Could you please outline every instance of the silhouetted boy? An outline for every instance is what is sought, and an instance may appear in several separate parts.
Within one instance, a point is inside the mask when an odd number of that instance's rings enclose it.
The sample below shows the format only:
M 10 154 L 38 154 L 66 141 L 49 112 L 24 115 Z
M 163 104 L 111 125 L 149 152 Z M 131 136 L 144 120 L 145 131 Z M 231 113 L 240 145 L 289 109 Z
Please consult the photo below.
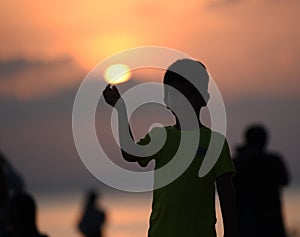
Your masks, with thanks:
M 245 134 L 245 145 L 238 148 L 234 161 L 236 168 L 236 173 L 233 179 L 236 194 L 237 220 L 237 225 L 238 237 L 286 237 L 285 232 L 282 215 L 281 204 L 281 189 L 288 184 L 289 179 L 287 170 L 281 158 L 277 155 L 266 151 L 267 135 L 265 128 L 259 125 L 255 125 L 248 128 Z
M 183 59 L 177 61 L 170 66 L 166 72 L 164 78 L 164 87 L 165 91 L 164 98 L 166 105 L 175 116 L 176 122 L 175 126 L 169 126 L 162 128 L 154 128 L 142 139 L 137 143 L 140 145 L 147 145 L 151 141 L 150 134 L 161 129 L 165 129 L 167 136 L 165 143 L 161 149 L 153 155 L 144 157 L 130 155 L 122 149 L 122 154 L 125 160 L 132 162 L 138 162 L 142 167 L 146 166 L 151 160 L 155 160 L 155 169 L 161 168 L 171 160 L 178 149 L 178 145 L 180 144 L 181 134 L 192 131 L 200 133 L 200 140 L 197 152 L 190 165 L 181 176 L 171 183 L 163 187 L 153 191 L 153 196 L 152 211 L 150 219 L 150 227 L 148 233 L 148 237 L 212 237 L 216 236 L 215 225 L 216 221 L 215 208 L 215 182 L 216 182 L 220 200 L 223 217 L 224 229 L 224 236 L 229 237 L 234 236 L 234 196 L 232 187 L 231 178 L 234 168 L 230 155 L 228 145 L 226 139 L 222 150 L 219 156 L 216 163 L 206 176 L 202 177 L 197 176 L 207 150 L 212 132 L 210 129 L 201 124 L 199 117 L 200 109 L 206 105 L 209 98 L 208 87 L 209 76 L 204 65 L 200 62 L 189 59 Z M 120 144 L 123 149 L 131 136 L 124 136 L 126 133 L 131 135 L 131 131 L 128 122 L 125 103 L 115 87 L 110 88 L 108 85 L 103 94 L 107 103 L 116 108 L 119 115 L 119 122 Z M 174 89 L 176 89 L 187 99 L 193 110 L 193 114 L 187 113 L 185 103 Z M 192 120 L 191 116 L 196 116 L 197 126 L 190 122 Z M 200 92 L 190 81 L 199 85 Z M 154 176 L 154 183 L 161 178 Z M 184 159 L 184 153 L 180 156 Z

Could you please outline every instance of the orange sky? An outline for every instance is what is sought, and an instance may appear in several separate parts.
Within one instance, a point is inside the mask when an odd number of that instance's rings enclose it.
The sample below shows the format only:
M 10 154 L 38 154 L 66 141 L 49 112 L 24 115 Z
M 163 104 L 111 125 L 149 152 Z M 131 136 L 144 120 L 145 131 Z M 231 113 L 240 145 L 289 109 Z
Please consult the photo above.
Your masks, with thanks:
M 2 0 L 0 10 L 0 62 L 22 58 L 31 62 L 40 61 L 46 63 L 59 60 L 67 57 L 73 59 L 72 66 L 68 67 L 69 73 L 63 72 L 65 65 L 49 68 L 49 73 L 43 71 L 47 77 L 43 81 L 38 68 L 27 70 L 21 78 L 19 73 L 10 75 L 8 83 L 5 79 L 0 80 L 1 94 L 14 96 L 23 99 L 51 95 L 56 91 L 73 85 L 82 79 L 78 75 L 83 75 L 95 65 L 105 58 L 121 50 L 146 45 L 153 45 L 169 47 L 182 51 L 205 62 L 218 85 L 224 93 L 237 96 L 249 93 L 288 95 L 297 95 L 299 91 L 299 82 L 300 70 L 297 64 L 300 58 L 300 34 L 298 29 L 300 2 L 293 0 L 259 0 L 245 1 L 237 0 L 191 1 L 187 4 L 183 5 L 181 1 L 166 2 L 157 0 L 146 3 L 138 0 L 118 1 L 69 1 L 65 0 L 55 1 L 16 1 Z
M 149 2 L 136 0 L 118 1 L 70 1 L 64 0 L 56 1 L 0 0 L 0 76 L 1 128 L 0 147 L 24 175 L 29 185 L 42 188 L 47 183 L 46 188 L 82 184 L 92 182 L 87 171 L 77 156 L 72 135 L 72 109 L 76 90 L 88 71 L 101 61 L 112 54 L 132 47 L 149 46 L 162 46 L 179 50 L 203 61 L 209 70 L 224 97 L 228 121 L 228 138 L 232 148 L 241 143 L 243 129 L 249 124 L 256 122 L 265 124 L 270 128 L 272 140 L 271 146 L 284 154 L 291 163 L 295 178 L 300 184 L 298 152 L 299 116 L 298 110 L 300 97 L 300 66 L 300 34 L 298 25 L 300 21 L 300 0 L 195 0 L 186 2 L 157 0 Z M 145 75 L 157 75 L 157 81 L 161 81 L 162 72 L 154 72 L 150 69 L 134 71 L 133 76 L 145 80 Z M 65 169 L 68 165 L 67 175 Z

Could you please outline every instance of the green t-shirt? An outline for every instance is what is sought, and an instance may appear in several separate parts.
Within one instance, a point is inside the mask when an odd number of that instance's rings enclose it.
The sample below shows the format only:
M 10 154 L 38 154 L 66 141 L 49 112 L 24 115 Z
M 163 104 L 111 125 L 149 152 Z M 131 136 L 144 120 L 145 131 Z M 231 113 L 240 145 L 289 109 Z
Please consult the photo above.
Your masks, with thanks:
M 223 148 L 217 161 L 208 174 L 201 178 L 197 175 L 207 150 L 209 144 L 212 131 L 206 127 L 200 127 L 200 144 L 197 152 L 190 165 L 181 176 L 171 183 L 163 187 L 153 191 L 152 213 L 150 219 L 150 227 L 148 233 L 148 237 L 212 237 L 216 236 L 215 225 L 216 221 L 215 206 L 215 182 L 217 177 L 226 172 L 234 172 L 234 166 L 230 156 L 229 146 L 225 138 Z M 162 148 L 155 154 L 140 161 L 139 166 L 146 167 L 151 160 L 155 160 L 155 170 L 161 167 L 169 162 L 177 151 L 178 145 L 180 143 L 181 131 L 174 127 L 170 126 L 163 128 L 154 128 L 142 139 L 137 143 L 141 145 L 145 145 L 149 143 L 151 139 L 149 133 L 156 129 L 166 129 L 167 135 L 166 141 Z

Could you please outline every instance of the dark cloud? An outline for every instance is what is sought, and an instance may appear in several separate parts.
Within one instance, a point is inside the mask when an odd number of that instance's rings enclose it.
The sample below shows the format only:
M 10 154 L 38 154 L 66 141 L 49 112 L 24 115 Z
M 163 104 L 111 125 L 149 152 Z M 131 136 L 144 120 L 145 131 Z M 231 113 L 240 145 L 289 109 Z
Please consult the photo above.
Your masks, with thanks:
M 61 57 L 53 60 L 29 60 L 21 58 L 5 61 L 0 61 L 0 97 L 4 98 L 9 97 L 13 97 L 21 100 L 36 99 L 52 96 L 62 90 L 70 88 L 82 80 L 86 74 L 86 72 L 76 61 L 69 57 Z
M 87 170 L 79 158 L 74 145 L 72 133 L 72 110 L 74 99 L 79 85 L 62 91 L 54 97 L 45 98 L 40 100 L 20 101 L 10 98 L 0 101 L 1 112 L 0 123 L 0 145 L 16 167 L 25 177 L 30 188 L 39 189 L 53 188 L 57 190 L 84 188 L 92 184 L 101 185 Z M 270 96 L 253 96 L 243 97 L 234 100 L 225 98 L 228 123 L 227 135 L 233 154 L 235 146 L 242 142 L 242 134 L 246 126 L 252 123 L 260 122 L 266 125 L 270 133 L 270 149 L 282 154 L 291 170 L 293 178 L 293 184 L 300 184 L 299 163 L 298 155 L 299 151 L 297 143 L 298 139 L 300 114 L 297 109 L 300 102 L 298 97 L 293 98 Z M 159 122 L 151 119 L 155 117 L 155 110 L 141 109 L 132 120 L 134 127 L 135 133 L 140 135 L 148 129 L 150 121 Z M 134 169 L 131 164 L 120 161 L 120 154 L 115 145 L 109 139 L 110 135 L 106 133 L 104 128 L 98 135 L 103 136 L 113 161 L 125 168 Z M 108 106 L 96 114 L 96 125 L 101 127 L 108 125 L 107 129 L 109 130 L 110 122 L 101 121 L 110 117 L 103 114 L 111 111 Z M 119 85 L 120 90 L 126 90 L 125 85 Z M 135 85 L 132 80 L 128 86 Z
M 225 7 L 229 7 L 240 4 L 240 3 L 251 2 L 251 0 L 215 0 L 213 1 L 209 1 L 206 6 L 209 9 L 215 9 Z M 297 2 L 297 0 L 262 0 L 259 2 L 271 3 L 269 4 L 282 3 Z
M 18 71 L 22 71 L 23 70 L 27 67 L 28 67 L 28 63 L 26 60 L 22 59 L 14 59 L 16 60 L 4 61 L 0 61 L 0 79 L 2 80 L 15 73 Z
M 213 0 L 215 1 L 211 1 L 206 5 L 208 9 L 212 9 L 220 7 L 225 7 L 237 4 L 246 1 L 244 0 Z
M 73 62 L 73 59 L 69 57 L 63 57 L 53 60 L 46 61 L 37 60 L 35 61 L 22 58 L 18 58 L 5 61 L 6 60 L 0 60 L 0 80 L 2 80 L 12 76 L 23 72 L 28 70 L 32 70 L 44 68 L 52 68 L 58 65 L 65 64 L 69 64 Z

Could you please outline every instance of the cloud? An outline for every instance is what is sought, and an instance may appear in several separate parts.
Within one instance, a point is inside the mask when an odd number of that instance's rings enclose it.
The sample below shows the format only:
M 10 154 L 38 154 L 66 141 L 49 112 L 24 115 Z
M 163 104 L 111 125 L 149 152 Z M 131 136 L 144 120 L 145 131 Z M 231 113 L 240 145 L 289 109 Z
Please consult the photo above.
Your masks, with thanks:
M 214 0 L 216 1 L 211 1 L 206 4 L 208 5 L 206 5 L 208 9 L 213 9 L 217 7 L 226 7 L 231 6 L 235 4 L 243 2 L 243 0 Z
M 0 97 L 12 97 L 24 100 L 42 98 L 55 95 L 55 93 L 73 86 L 83 79 L 86 73 L 76 61 L 69 57 L 63 57 L 52 60 L 29 60 L 22 58 L 17 58 L 12 60 L 0 61 Z
M 208 9 L 213 9 L 217 8 L 228 7 L 236 5 L 242 3 L 248 2 L 252 2 L 253 3 L 255 1 L 247 0 L 215 0 L 213 1 L 209 1 L 206 6 L 207 6 Z M 281 2 L 285 4 L 285 3 L 294 2 L 298 2 L 294 0 L 267 0 L 263 1 L 261 0 L 258 2 L 263 3 L 270 4 L 281 3 Z
M 23 70 L 31 64 L 33 64 L 23 59 L 14 59 L 16 60 L 4 61 L 0 61 L 0 80 L 4 80 L 9 78 L 12 75 Z

